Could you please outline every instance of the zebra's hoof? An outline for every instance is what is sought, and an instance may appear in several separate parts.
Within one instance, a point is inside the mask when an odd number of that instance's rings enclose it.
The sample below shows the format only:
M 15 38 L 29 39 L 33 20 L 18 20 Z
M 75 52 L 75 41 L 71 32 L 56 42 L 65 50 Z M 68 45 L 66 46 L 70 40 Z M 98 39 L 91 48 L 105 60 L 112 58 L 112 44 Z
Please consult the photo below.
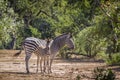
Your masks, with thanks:
M 38 70 L 35 72 L 38 73 Z
M 52 71 L 49 71 L 48 74 L 52 73 Z
M 44 74 L 44 72 L 41 72 L 41 74 Z
M 26 74 L 29 74 L 30 72 L 28 70 Z

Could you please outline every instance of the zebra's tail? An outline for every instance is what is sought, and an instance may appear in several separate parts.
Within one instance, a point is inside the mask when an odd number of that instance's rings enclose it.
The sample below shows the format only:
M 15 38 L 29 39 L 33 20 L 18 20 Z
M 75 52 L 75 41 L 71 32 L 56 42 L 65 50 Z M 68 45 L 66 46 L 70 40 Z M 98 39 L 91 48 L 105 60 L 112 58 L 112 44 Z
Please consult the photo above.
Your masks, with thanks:
M 21 48 L 21 50 L 13 55 L 13 57 L 17 57 L 21 54 L 22 50 Z

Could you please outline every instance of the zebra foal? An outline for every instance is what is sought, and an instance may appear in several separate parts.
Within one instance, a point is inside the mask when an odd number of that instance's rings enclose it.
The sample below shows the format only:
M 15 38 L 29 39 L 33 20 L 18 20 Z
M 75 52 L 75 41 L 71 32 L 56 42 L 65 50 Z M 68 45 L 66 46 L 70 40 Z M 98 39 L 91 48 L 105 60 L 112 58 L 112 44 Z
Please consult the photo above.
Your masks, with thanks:
M 46 42 L 46 48 L 42 49 L 40 48 L 34 53 L 36 54 L 37 53 L 38 54 L 37 65 L 39 64 L 39 56 L 40 58 L 40 65 L 41 73 L 44 72 L 46 72 L 46 69 L 48 69 L 47 72 L 49 73 L 49 62 L 50 58 L 49 60 L 50 56 L 50 52 L 49 48 L 50 40 L 48 39 L 46 40 L 47 44 Z M 37 67 L 37 71 L 35 72 L 38 72 L 38 65 Z

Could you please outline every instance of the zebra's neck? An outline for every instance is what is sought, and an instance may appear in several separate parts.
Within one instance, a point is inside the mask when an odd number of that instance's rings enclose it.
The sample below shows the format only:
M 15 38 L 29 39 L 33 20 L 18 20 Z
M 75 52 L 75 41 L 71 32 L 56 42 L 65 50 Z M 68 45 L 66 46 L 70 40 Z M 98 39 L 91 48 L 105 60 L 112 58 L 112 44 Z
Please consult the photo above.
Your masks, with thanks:
M 52 54 L 56 54 L 58 51 L 59 53 L 59 51 L 65 44 L 65 39 L 60 39 L 58 40 L 53 40 L 50 47 L 51 51 Z

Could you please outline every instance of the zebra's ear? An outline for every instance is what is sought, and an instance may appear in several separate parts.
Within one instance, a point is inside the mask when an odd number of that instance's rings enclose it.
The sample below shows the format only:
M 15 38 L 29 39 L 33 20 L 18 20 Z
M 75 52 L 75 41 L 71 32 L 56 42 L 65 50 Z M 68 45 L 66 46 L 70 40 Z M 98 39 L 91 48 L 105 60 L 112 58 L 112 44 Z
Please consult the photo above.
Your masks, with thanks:
M 72 35 L 69 31 L 67 38 L 71 38 L 72 36 Z
M 49 41 L 53 40 L 51 39 L 53 38 L 49 38 Z
M 49 42 L 49 38 L 46 38 L 45 41 L 48 42 Z
M 47 38 L 46 41 L 49 42 L 53 39 L 50 38 Z
M 49 39 L 45 38 L 45 42 L 46 41 Z

